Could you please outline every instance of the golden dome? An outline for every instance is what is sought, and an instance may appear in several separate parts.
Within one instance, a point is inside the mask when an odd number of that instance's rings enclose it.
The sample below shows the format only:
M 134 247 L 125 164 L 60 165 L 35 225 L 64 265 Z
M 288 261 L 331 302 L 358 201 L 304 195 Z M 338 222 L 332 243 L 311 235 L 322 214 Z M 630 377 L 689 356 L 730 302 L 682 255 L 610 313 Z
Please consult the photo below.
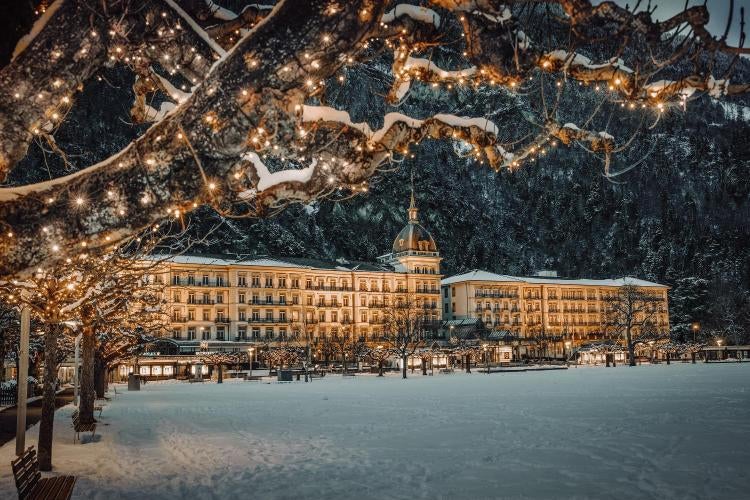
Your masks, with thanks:
M 422 252 L 438 252 L 436 244 L 433 238 L 427 230 L 419 224 L 417 215 L 419 210 L 416 208 L 413 193 L 411 199 L 411 204 L 408 210 L 409 218 L 408 224 L 402 229 L 394 241 L 392 251 L 394 255 L 403 252 L 411 251 Z

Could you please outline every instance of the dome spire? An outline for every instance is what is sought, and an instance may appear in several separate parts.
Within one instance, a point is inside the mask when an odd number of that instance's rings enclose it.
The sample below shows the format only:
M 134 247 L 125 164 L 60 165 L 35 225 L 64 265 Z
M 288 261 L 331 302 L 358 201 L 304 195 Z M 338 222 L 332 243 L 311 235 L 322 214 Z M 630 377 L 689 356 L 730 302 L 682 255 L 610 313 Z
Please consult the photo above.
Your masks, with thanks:
M 416 208 L 414 192 L 414 174 L 412 166 L 411 179 L 411 192 L 410 205 L 408 210 L 409 222 L 418 222 L 418 209 Z

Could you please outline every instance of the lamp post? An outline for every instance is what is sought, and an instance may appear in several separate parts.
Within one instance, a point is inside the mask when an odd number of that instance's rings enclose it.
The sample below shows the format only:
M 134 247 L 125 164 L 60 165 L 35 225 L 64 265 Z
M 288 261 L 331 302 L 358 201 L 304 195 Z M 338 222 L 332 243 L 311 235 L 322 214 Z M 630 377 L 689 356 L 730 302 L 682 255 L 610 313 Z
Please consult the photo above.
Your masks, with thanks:
M 566 361 L 567 361 L 569 354 L 571 346 L 571 342 L 569 341 L 565 341 L 564 344 L 564 351 L 563 356 Z
M 252 372 L 253 368 L 253 354 L 255 350 L 254 346 L 247 349 L 248 355 L 249 364 L 250 372 L 250 376 L 254 375 L 253 374 Z
M 488 348 L 488 344 L 484 343 L 482 347 L 483 347 L 486 371 L 486 372 L 488 376 L 490 374 L 489 367 Z
M 693 322 L 691 326 L 693 334 L 693 341 L 695 344 L 696 340 L 696 335 L 700 330 L 700 323 L 698 322 Z

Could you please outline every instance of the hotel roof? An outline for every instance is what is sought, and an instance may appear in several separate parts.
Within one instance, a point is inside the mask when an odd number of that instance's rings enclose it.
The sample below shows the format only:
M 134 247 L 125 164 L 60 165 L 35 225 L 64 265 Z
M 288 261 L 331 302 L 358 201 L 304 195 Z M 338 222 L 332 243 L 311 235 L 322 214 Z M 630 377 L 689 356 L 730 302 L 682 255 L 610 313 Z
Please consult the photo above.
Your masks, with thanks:
M 316 269 L 353 272 L 394 272 L 393 268 L 385 264 L 374 263 L 359 261 L 350 261 L 343 259 L 332 261 L 308 258 L 292 257 L 246 256 L 218 255 L 192 255 L 183 254 L 174 256 L 158 255 L 151 255 L 151 259 L 180 264 L 223 266 L 264 267 L 278 267 L 308 269 Z
M 668 288 L 668 286 L 632 277 L 625 277 L 614 279 L 570 279 L 539 277 L 520 277 L 497 274 L 481 270 L 475 270 L 465 273 L 449 277 L 442 280 L 441 284 L 446 285 L 474 281 L 486 281 L 502 283 L 518 283 L 541 284 L 568 285 L 593 286 L 603 286 L 616 287 L 628 285 L 632 285 L 640 287 L 659 287 Z

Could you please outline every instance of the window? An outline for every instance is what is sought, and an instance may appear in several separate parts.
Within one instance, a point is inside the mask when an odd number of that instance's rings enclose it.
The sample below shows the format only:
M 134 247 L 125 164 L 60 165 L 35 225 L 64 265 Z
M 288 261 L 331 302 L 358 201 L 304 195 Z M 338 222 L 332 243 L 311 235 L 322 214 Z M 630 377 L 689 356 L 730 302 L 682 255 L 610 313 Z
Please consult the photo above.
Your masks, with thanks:
M 298 295 L 294 295 L 292 298 L 292 304 L 294 305 L 298 305 L 299 303 L 299 297 Z
M 306 289 L 312 289 L 312 281 L 311 279 L 307 279 L 306 282 Z
M 366 323 L 367 321 L 367 313 L 366 311 L 362 311 L 360 316 L 360 320 L 362 323 Z
M 308 295 L 306 299 L 306 302 L 308 306 L 312 306 L 313 304 L 313 297 L 312 295 Z
M 225 331 L 224 327 L 217 327 L 217 331 L 216 336 L 217 340 L 225 340 Z
M 446 315 L 449 311 L 449 305 L 450 304 L 446 303 L 444 305 L 444 312 Z
M 271 276 L 267 276 L 265 279 L 265 287 L 268 288 L 272 288 L 273 286 L 273 279 Z
M 195 319 L 195 310 L 193 309 L 189 309 L 188 312 L 188 321 L 194 321 Z
M 243 292 L 239 293 L 238 294 L 238 303 L 243 304 L 245 303 L 246 299 L 245 293 Z
M 206 286 L 209 284 L 209 276 L 208 274 L 204 274 L 203 276 L 202 274 L 202 283 L 205 287 Z
M 238 312 L 238 320 L 241 321 L 246 321 L 246 313 L 245 309 L 239 309 Z
M 196 297 L 194 292 L 189 292 L 188 297 L 188 303 L 193 304 L 197 303 L 196 302 Z
M 279 288 L 286 288 L 286 278 L 284 277 L 280 277 L 279 280 Z
M 273 319 L 273 310 L 269 310 L 271 309 L 265 311 L 265 317 L 266 321 L 272 321 Z
M 173 328 L 173 333 L 172 338 L 175 339 L 180 339 L 181 337 L 182 330 L 179 328 L 175 328 L 174 330 Z
M 273 339 L 274 337 L 274 330 L 272 327 L 268 327 L 267 326 L 265 335 L 266 339 Z
M 253 310 L 251 314 L 252 314 L 251 319 L 252 317 L 252 321 L 259 321 L 260 319 L 260 311 L 258 310 Z
M 210 329 L 204 328 L 202 328 L 201 331 L 201 336 L 202 340 L 209 340 L 210 338 Z
M 283 310 L 279 312 L 279 321 L 284 322 L 286 321 L 287 317 L 287 312 Z
M 181 301 L 181 292 L 177 291 L 174 291 L 173 296 L 173 302 L 178 303 Z
M 252 279 L 252 287 L 258 288 L 259 286 L 260 288 L 260 277 L 258 276 L 253 276 Z
M 247 286 L 246 277 L 246 275 L 244 274 L 238 274 L 238 286 L 245 287 Z
M 252 296 L 252 304 L 258 304 L 260 303 L 259 296 L 258 294 L 254 293 Z
M 187 281 L 188 285 L 194 285 L 195 283 L 195 275 L 193 274 L 188 274 L 188 276 Z
M 216 286 L 224 286 L 224 277 L 219 275 L 217 275 L 216 280 Z
M 222 293 L 217 293 L 216 298 L 216 303 L 219 304 L 223 304 L 224 302 L 224 294 Z
M 210 314 L 209 310 L 205 309 L 203 309 L 202 312 L 202 320 L 205 321 L 210 321 Z
M 293 278 L 292 281 L 292 288 L 299 288 L 299 279 L 297 278 Z
M 266 294 L 265 299 L 265 303 L 268 304 L 272 304 L 273 302 L 273 296 L 270 294 Z
M 344 296 L 343 299 L 343 305 L 344 307 L 348 307 L 349 305 L 349 298 L 348 296 Z
M 287 331 L 285 327 L 281 327 L 279 330 L 279 338 L 282 340 L 286 340 L 287 336 Z
M 279 297 L 279 304 L 286 304 L 286 298 L 285 294 L 280 294 Z
M 202 296 L 202 303 L 205 304 L 210 304 L 210 297 L 209 293 L 203 293 Z
M 323 311 L 322 310 L 319 314 L 319 321 L 321 322 L 325 322 L 326 320 L 326 313 Z
M 455 287 L 451 287 L 451 296 L 454 297 L 456 296 L 456 291 Z
M 331 314 L 331 321 L 334 322 L 338 322 L 338 314 L 336 311 L 332 311 Z
M 190 340 L 195 340 L 196 335 L 196 331 L 194 327 L 190 327 L 189 329 L 188 327 L 187 339 Z
M 252 328 L 252 339 L 254 340 L 258 340 L 260 337 L 260 328 L 256 327 Z

